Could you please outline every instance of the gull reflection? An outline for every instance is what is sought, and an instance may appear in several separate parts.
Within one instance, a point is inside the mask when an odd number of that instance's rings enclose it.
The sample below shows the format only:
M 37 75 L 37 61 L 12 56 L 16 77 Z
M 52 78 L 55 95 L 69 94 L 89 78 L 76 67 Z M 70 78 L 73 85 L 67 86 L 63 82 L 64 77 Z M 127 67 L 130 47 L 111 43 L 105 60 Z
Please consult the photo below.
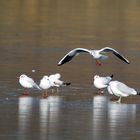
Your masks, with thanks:
M 106 97 L 104 96 L 94 96 L 93 99 L 93 138 L 97 139 L 97 138 L 99 139 L 103 136 L 106 129 L 106 121 L 105 121 L 107 117 L 107 102 L 108 102 Z
M 120 104 L 112 103 L 108 103 L 108 115 L 109 127 L 110 139 L 114 139 L 118 140 L 120 138 L 116 136 L 118 136 L 122 133 L 124 133 L 128 128 L 129 130 L 129 126 L 132 126 L 134 124 L 136 115 L 136 105 L 134 104 Z M 130 119 L 127 118 L 129 117 Z
M 40 127 L 41 139 L 45 139 L 47 138 L 47 134 L 49 130 L 49 133 L 54 133 L 58 131 L 59 129 L 59 125 L 58 127 L 59 121 L 60 105 L 62 101 L 62 98 L 59 96 L 49 96 L 45 99 L 40 99 L 39 107 L 40 117 Z
M 19 136 L 23 138 L 25 137 L 25 139 L 29 128 L 29 123 L 30 125 L 29 121 L 30 123 L 32 108 L 33 102 L 33 98 L 31 97 L 21 97 L 19 98 L 18 107 L 18 111 L 19 115 L 18 113 L 19 121 Z
M 41 139 L 47 139 L 47 125 L 49 117 L 49 108 L 48 99 L 40 99 L 39 105 L 40 119 L 40 131 L 41 135 L 40 133 Z

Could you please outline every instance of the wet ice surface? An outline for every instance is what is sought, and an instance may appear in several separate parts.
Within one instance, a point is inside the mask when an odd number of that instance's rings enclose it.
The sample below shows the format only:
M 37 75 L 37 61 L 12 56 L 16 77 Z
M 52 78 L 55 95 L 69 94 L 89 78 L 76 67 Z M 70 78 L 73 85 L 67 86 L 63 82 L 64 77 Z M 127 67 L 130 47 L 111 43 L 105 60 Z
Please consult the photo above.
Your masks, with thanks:
M 36 140 L 41 139 L 41 140 L 48 139 L 52 140 L 75 139 L 83 140 L 88 139 L 105 139 L 112 140 L 123 139 L 121 140 L 130 139 L 139 139 L 140 133 L 139 121 L 140 113 L 140 105 L 135 103 L 135 97 L 129 97 L 124 103 L 120 104 L 113 103 L 110 99 L 111 97 L 106 94 L 104 95 L 96 95 L 96 92 L 88 87 L 81 88 L 76 86 L 60 89 L 58 93 L 49 93 L 49 96 L 45 99 L 41 97 L 41 92 L 35 91 L 31 91 L 31 94 L 28 96 L 22 96 L 23 89 L 21 89 L 14 94 L 9 96 L 9 94 L 7 98 L 1 98 L 0 101 L 0 135 L 0 139 L 12 139 L 14 140 L 19 139 L 23 140 L 34 139 Z M 132 100 L 130 104 L 128 100 Z

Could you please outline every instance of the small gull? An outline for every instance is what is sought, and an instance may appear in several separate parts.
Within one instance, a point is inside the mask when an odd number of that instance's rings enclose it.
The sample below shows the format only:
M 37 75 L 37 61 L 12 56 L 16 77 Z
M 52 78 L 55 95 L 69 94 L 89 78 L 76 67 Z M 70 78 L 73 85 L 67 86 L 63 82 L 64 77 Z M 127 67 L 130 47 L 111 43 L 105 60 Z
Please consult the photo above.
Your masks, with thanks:
M 110 52 L 111 52 L 116 56 L 123 61 L 128 64 L 130 63 L 129 60 L 127 60 L 124 56 L 114 49 L 109 47 L 104 47 L 104 48 L 97 50 L 91 50 L 83 48 L 76 48 L 67 53 L 63 58 L 59 61 L 58 66 L 63 65 L 63 64 L 68 62 L 70 61 L 76 56 L 82 53 L 87 53 L 91 55 L 96 61 L 96 65 L 99 65 L 100 67 L 101 63 L 100 60 L 103 60 L 108 58 L 108 56 L 104 55 L 105 53 Z
M 39 86 L 35 83 L 33 79 L 24 74 L 21 74 L 23 75 L 19 75 L 21 76 L 17 78 L 19 78 L 19 82 L 21 86 L 28 89 L 31 88 L 35 88 L 41 90 Z M 27 93 L 28 92 L 24 93 L 27 94 Z
M 52 87 L 58 87 L 70 85 L 72 83 L 65 82 L 60 80 L 61 76 L 59 73 L 55 73 L 57 74 L 53 74 L 49 76 L 49 79 L 51 83 Z
M 44 76 L 43 77 L 40 81 L 40 85 L 39 85 L 42 89 L 46 90 L 46 94 L 47 93 L 47 89 L 51 88 L 52 87 L 59 87 L 69 85 L 72 83 L 65 82 L 60 80 L 61 76 L 59 73 L 55 73 L 57 74 L 53 74 L 49 76 L 46 75 Z
M 46 75 L 44 76 L 43 77 L 40 81 L 40 85 L 39 83 L 40 88 L 44 90 L 43 97 L 47 97 L 48 96 L 47 91 L 51 86 L 51 84 L 49 80 L 49 77 Z
M 95 74 L 93 83 L 96 88 L 99 89 L 98 93 L 103 93 L 103 91 L 101 91 L 101 89 L 106 88 L 111 80 L 112 80 L 113 76 L 114 75 L 104 77 L 98 76 L 100 75 L 96 75 Z
M 116 101 L 116 103 L 120 103 L 121 102 L 121 98 L 124 97 L 126 97 L 132 95 L 140 95 L 135 89 L 130 87 L 123 83 L 118 81 L 111 81 L 108 86 L 107 89 L 109 93 L 114 95 L 120 98 Z

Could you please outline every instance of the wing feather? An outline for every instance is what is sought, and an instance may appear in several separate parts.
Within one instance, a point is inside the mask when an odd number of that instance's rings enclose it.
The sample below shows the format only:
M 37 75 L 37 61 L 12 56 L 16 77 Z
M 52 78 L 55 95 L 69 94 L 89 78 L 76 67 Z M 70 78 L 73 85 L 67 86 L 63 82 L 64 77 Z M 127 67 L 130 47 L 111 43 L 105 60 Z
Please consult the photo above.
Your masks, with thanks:
M 87 49 L 83 48 L 76 48 L 74 49 L 69 52 L 59 61 L 58 66 L 63 65 L 65 63 L 69 62 L 70 61 L 76 56 L 81 53 L 90 53 L 91 51 Z
M 118 82 L 117 85 L 118 90 L 123 93 L 127 95 L 136 95 L 137 93 L 135 89 L 131 88 L 124 84 L 120 82 Z
M 116 56 L 128 64 L 130 64 L 129 60 L 127 60 L 124 56 L 114 49 L 109 47 L 104 47 L 106 48 L 103 48 L 99 51 L 102 53 L 111 52 Z
M 28 84 L 29 83 L 34 87 L 40 90 L 41 90 L 39 86 L 35 83 L 33 79 L 28 77 L 27 82 L 28 80 Z

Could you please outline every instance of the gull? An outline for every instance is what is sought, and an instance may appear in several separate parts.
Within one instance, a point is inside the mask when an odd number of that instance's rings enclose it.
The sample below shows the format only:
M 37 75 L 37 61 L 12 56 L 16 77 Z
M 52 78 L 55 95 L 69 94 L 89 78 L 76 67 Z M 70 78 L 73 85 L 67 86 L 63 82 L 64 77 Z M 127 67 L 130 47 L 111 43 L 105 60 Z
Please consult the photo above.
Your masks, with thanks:
M 96 61 L 96 65 L 99 65 L 100 67 L 101 63 L 100 60 L 103 60 L 108 58 L 108 56 L 104 55 L 105 53 L 110 52 L 114 54 L 116 56 L 123 61 L 128 64 L 130 63 L 129 60 L 128 60 L 122 55 L 117 51 L 115 49 L 108 47 L 104 47 L 104 48 L 97 50 L 91 50 L 83 48 L 76 48 L 67 53 L 63 58 L 59 61 L 58 66 L 63 65 L 63 64 L 68 62 L 70 61 L 76 56 L 82 53 L 86 53 L 91 55 Z
M 130 87 L 123 83 L 118 81 L 112 81 L 108 84 L 107 89 L 109 93 L 118 97 L 120 98 L 116 101 L 114 102 L 119 103 L 121 103 L 121 99 L 122 97 L 126 97 L 132 95 L 140 95 L 140 93 L 138 93 L 135 89 Z
M 41 90 L 39 86 L 35 83 L 33 79 L 24 74 L 21 74 L 23 75 L 19 75 L 21 76 L 17 78 L 19 78 L 19 82 L 21 86 L 27 89 L 31 88 L 35 88 Z M 26 92 L 25 94 L 27 94 Z
M 44 90 L 43 97 L 47 97 L 48 93 L 47 95 L 47 91 L 51 86 L 51 84 L 48 76 L 46 75 L 44 76 L 43 77 L 40 81 L 39 87 Z
M 101 89 L 106 88 L 111 80 L 112 80 L 113 76 L 114 75 L 104 77 L 98 76 L 100 75 L 96 75 L 95 74 L 93 83 L 96 88 L 99 89 L 98 93 L 103 93 L 103 91 L 101 91 Z
M 56 88 L 69 85 L 72 83 L 62 81 L 61 79 L 60 81 L 61 75 L 58 73 L 54 74 L 53 74 L 49 76 L 49 80 L 51 84 L 52 87 L 58 87 Z M 58 92 L 58 89 L 57 90 Z
M 40 81 L 40 84 L 39 85 L 41 89 L 45 90 L 44 96 L 47 96 L 47 89 L 51 88 L 52 87 L 59 87 L 69 85 L 71 84 L 60 80 L 61 76 L 59 73 L 55 73 L 57 74 L 53 74 L 49 76 L 46 75 L 44 76 L 43 77 Z

